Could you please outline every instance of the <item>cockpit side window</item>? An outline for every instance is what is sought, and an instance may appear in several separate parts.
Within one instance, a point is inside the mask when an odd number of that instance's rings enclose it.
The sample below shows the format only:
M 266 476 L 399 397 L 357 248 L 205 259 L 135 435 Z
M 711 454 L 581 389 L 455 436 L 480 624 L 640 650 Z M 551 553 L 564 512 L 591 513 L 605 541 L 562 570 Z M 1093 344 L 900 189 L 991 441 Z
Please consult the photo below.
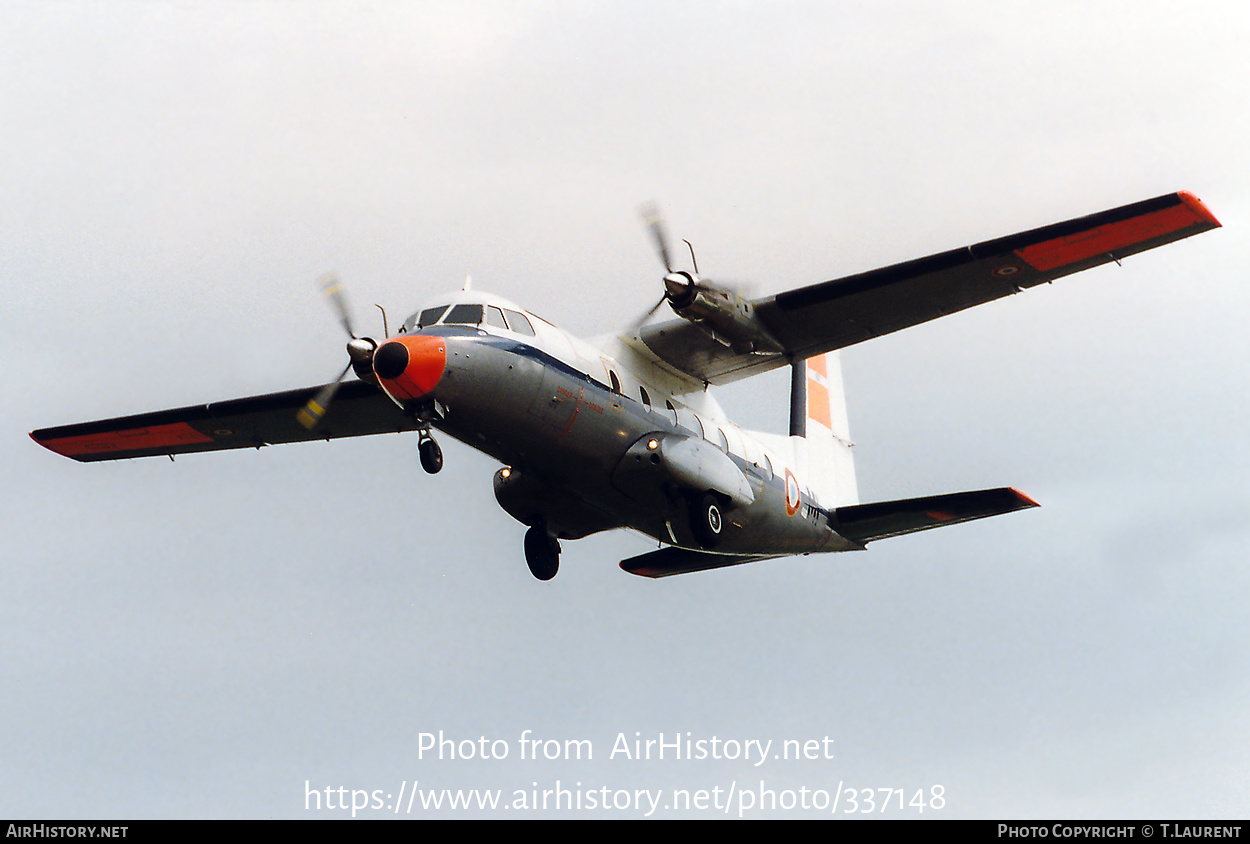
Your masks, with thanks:
M 493 327 L 505 330 L 509 329 L 505 321 L 503 313 L 500 308 L 493 306 L 487 306 L 486 311 L 486 323 Z
M 527 336 L 536 336 L 534 328 L 526 316 L 518 312 L 511 310 L 505 310 L 509 326 L 513 332 Z
M 446 324 L 455 324 L 478 325 L 483 321 L 483 306 L 479 304 L 459 304 L 452 307 L 443 321 Z

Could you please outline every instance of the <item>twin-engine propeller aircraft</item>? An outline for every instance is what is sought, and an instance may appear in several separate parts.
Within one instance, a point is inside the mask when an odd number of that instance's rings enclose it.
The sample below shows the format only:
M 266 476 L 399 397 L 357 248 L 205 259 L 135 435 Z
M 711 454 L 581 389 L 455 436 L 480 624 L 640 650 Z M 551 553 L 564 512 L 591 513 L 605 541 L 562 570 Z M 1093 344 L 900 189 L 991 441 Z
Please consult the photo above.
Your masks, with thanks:
M 654 213 L 648 221 L 665 269 L 663 298 L 644 317 L 621 334 L 582 341 L 502 298 L 467 289 L 435 299 L 381 343 L 355 334 L 344 298 L 332 278 L 325 288 L 347 331 L 349 363 L 335 383 L 324 386 L 35 431 L 31 437 L 52 451 L 83 462 L 239 448 L 390 432 L 417 431 L 421 465 L 432 474 L 442 469 L 442 453 L 431 432 L 436 428 L 503 462 L 493 486 L 501 508 L 526 526 L 524 553 L 533 576 L 545 581 L 557 574 L 560 541 L 611 529 L 634 528 L 668 547 L 621 561 L 627 572 L 656 578 L 791 555 L 863 549 L 871 541 L 1037 506 L 1015 489 L 1002 488 L 865 504 L 858 501 L 837 350 L 1220 226 L 1196 196 L 1182 192 L 860 274 L 756 299 L 674 266 L 663 225 Z M 789 437 L 744 430 L 731 423 L 707 389 L 784 366 L 792 367 Z M 666 301 L 678 319 L 645 324 Z

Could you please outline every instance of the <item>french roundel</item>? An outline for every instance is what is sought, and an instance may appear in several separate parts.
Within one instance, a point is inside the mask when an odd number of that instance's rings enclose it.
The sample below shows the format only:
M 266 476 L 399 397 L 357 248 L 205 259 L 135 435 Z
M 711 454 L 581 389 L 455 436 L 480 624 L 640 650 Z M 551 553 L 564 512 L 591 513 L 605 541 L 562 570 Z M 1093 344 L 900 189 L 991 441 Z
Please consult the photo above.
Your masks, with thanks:
M 798 482 L 794 474 L 786 468 L 785 476 L 786 511 L 788 515 L 792 516 L 797 512 L 800 502 L 800 490 Z

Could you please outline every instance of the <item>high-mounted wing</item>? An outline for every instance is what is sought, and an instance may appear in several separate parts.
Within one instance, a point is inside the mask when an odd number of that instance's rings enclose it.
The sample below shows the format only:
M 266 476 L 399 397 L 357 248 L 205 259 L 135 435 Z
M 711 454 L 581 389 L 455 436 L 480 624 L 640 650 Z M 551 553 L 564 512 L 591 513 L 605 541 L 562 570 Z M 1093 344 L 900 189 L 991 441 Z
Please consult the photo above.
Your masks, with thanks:
M 315 387 L 215 403 L 39 430 L 30 434 L 35 441 L 54 452 L 84 462 L 256 447 L 275 444 L 415 430 L 419 425 L 372 384 L 356 381 L 341 385 L 335 401 L 317 427 L 310 431 L 298 423 L 295 415 L 323 388 Z
M 1084 270 L 1219 227 L 1220 223 L 1193 194 L 1180 192 L 872 271 L 833 280 L 752 301 L 757 320 L 785 349 L 784 354 L 737 353 L 688 321 L 676 320 L 645 327 L 639 333 L 644 344 L 661 360 L 711 385 L 727 383 L 784 365 L 789 358 L 804 359 L 906 328 Z

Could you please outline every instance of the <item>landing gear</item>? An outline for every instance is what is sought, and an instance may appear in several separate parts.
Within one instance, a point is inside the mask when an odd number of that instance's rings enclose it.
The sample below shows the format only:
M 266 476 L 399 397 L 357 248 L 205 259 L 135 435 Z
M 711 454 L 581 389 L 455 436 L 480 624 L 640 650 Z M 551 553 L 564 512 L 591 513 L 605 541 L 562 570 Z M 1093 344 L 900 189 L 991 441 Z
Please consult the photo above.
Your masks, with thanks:
M 443 457 L 441 449 L 437 442 L 425 431 L 419 440 L 418 447 L 421 465 L 428 474 L 437 474 L 443 466 Z
M 706 493 L 702 498 L 691 502 L 691 526 L 694 534 L 700 545 L 706 549 L 711 549 L 717 545 L 723 533 L 724 527 L 724 519 L 719 500 L 711 493 Z
M 534 577 L 541 581 L 551 580 L 558 572 L 560 548 L 558 540 L 547 532 L 544 526 L 538 525 L 529 528 L 524 537 L 524 549 L 528 566 Z

